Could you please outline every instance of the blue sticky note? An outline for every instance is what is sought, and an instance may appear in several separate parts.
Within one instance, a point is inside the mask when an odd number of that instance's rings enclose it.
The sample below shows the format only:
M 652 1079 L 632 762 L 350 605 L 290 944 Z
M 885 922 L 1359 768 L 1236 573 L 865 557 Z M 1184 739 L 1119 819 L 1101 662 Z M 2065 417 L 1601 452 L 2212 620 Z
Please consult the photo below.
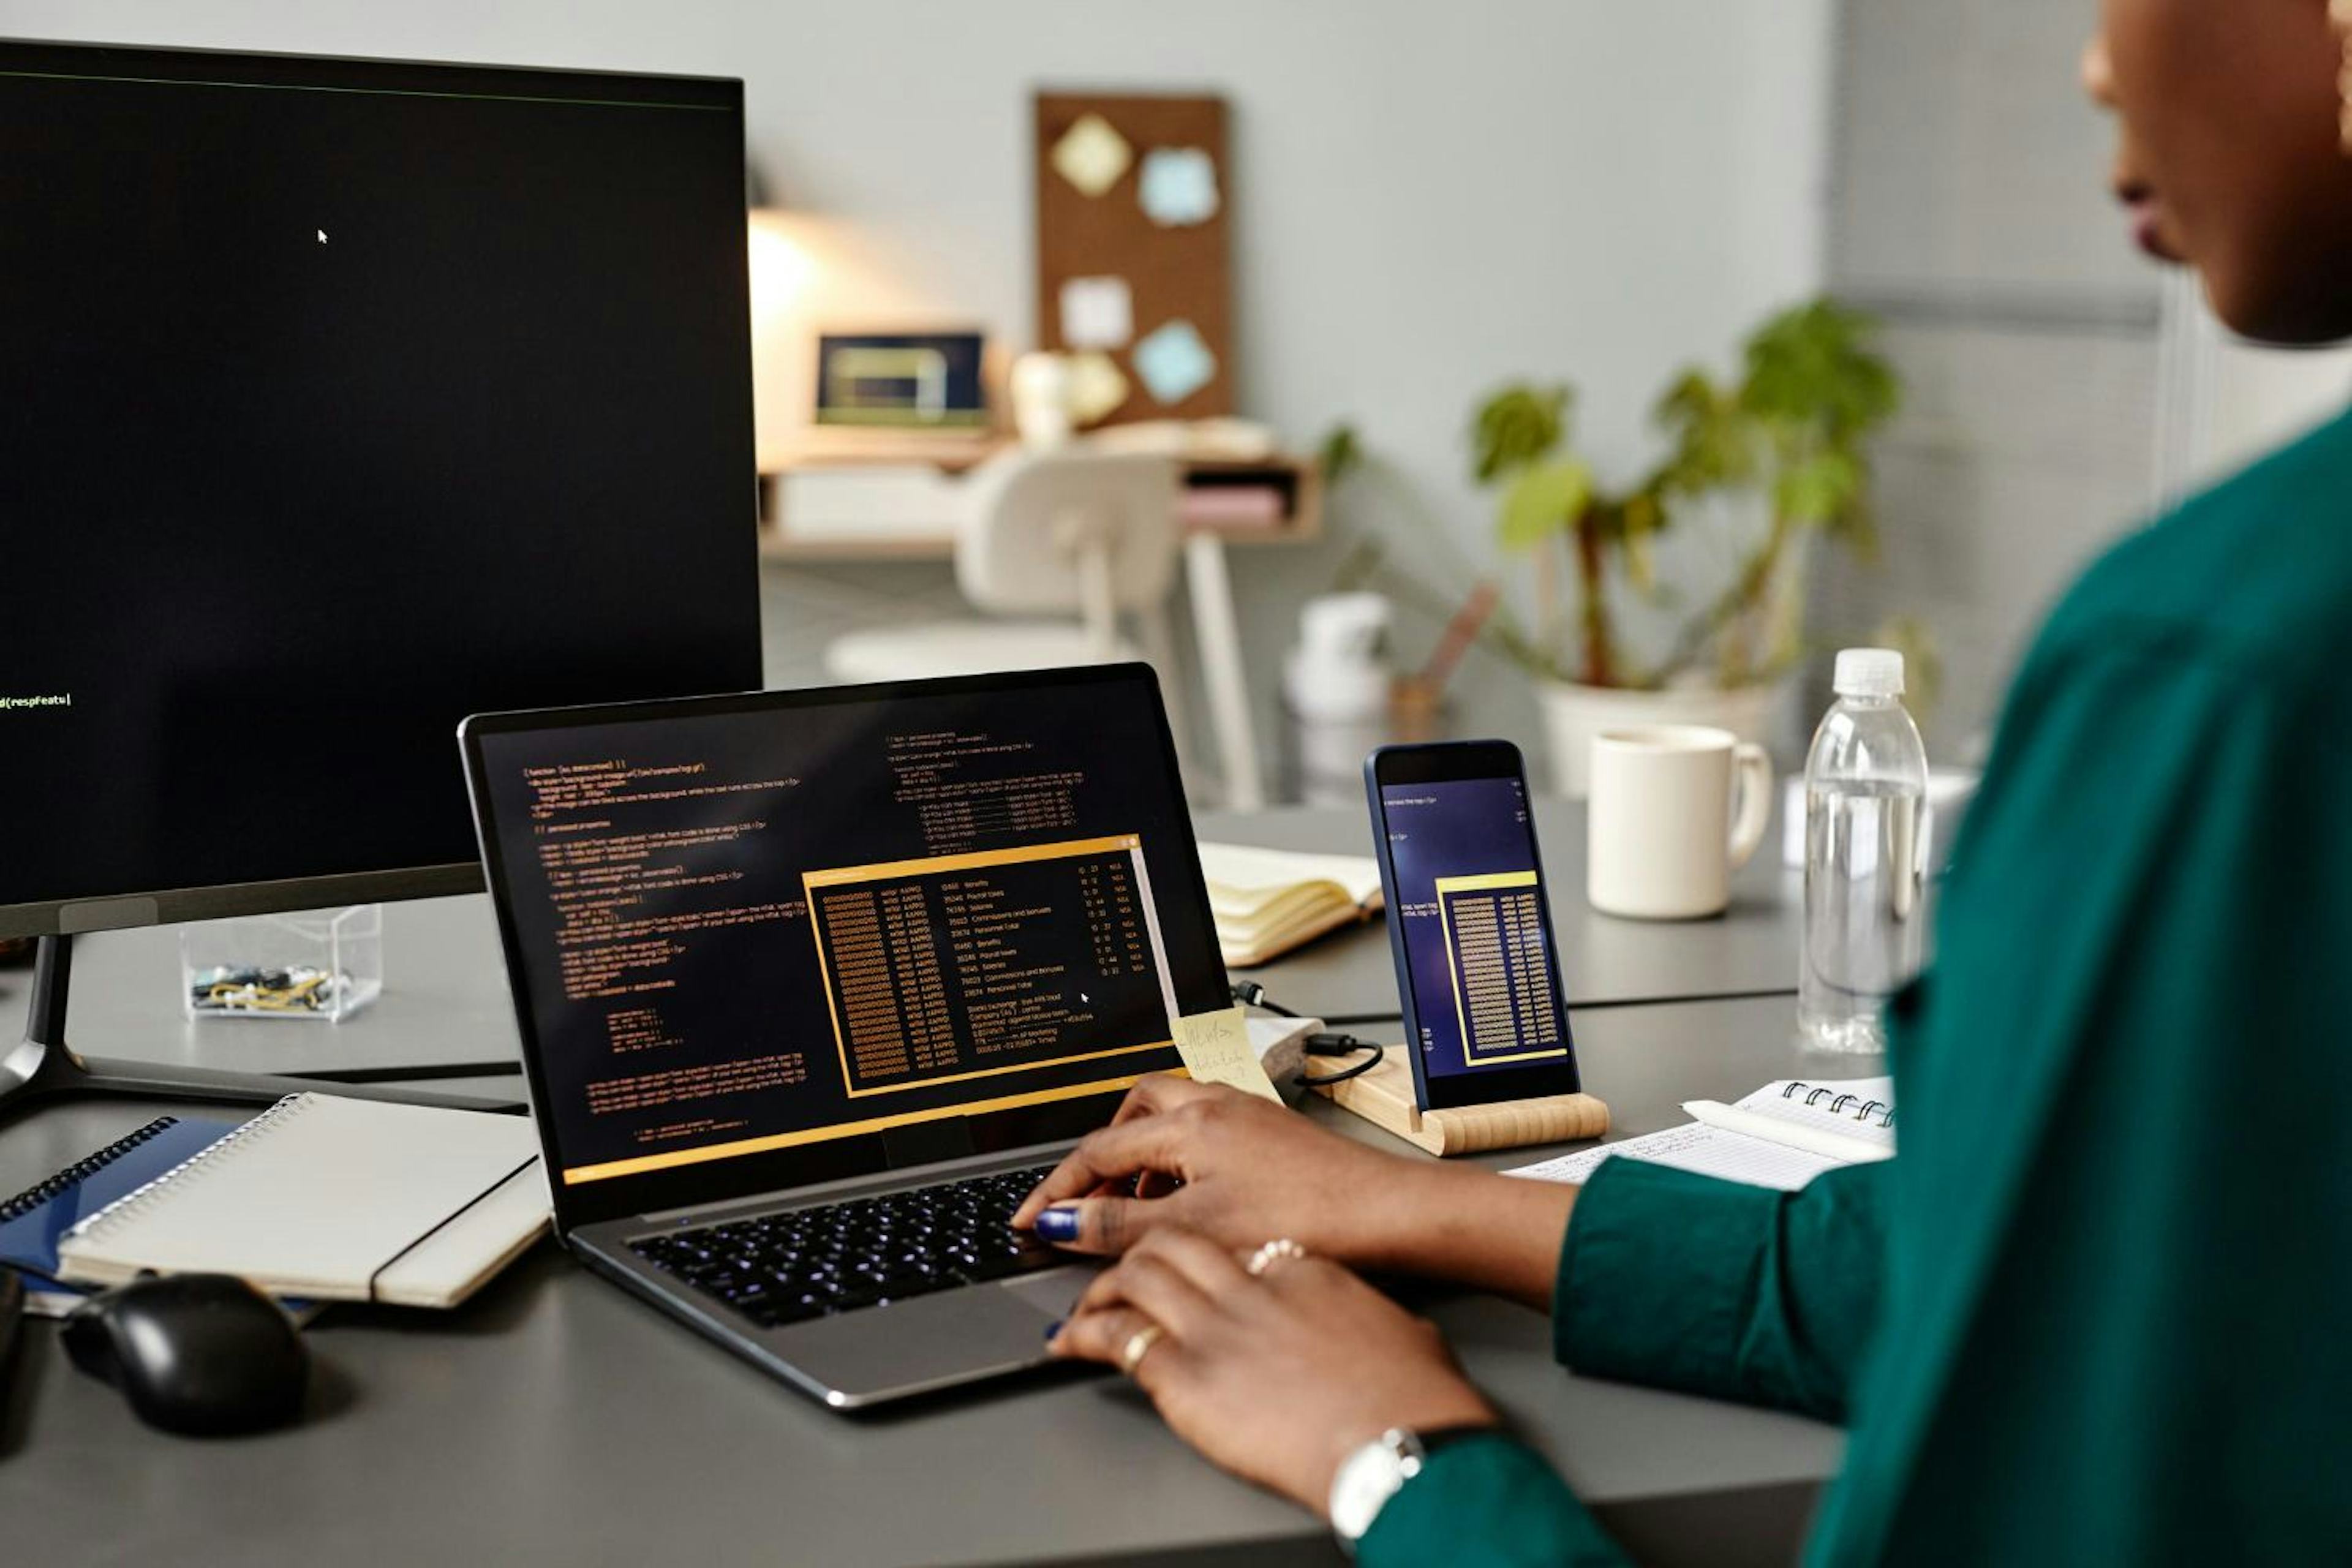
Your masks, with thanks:
M 1135 369 L 1154 398 L 1162 405 L 1177 405 L 1207 384 L 1216 375 L 1217 359 L 1190 320 L 1179 319 L 1165 323 L 1138 342 L 1131 353 Z
M 1205 222 L 1218 211 L 1219 196 L 1214 163 L 1204 150 L 1193 147 L 1152 149 L 1145 157 L 1139 175 L 1138 200 L 1149 218 L 1163 226 L 1189 226 Z

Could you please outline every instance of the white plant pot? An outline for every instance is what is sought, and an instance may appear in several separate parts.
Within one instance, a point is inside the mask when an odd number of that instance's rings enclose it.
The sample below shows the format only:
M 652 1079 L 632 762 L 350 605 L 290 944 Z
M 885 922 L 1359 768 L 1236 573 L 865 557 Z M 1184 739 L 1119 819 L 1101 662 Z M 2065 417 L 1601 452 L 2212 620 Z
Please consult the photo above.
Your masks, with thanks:
M 1727 731 L 1741 739 L 1769 747 L 1786 683 L 1723 689 L 1702 688 L 1641 690 L 1592 687 L 1570 682 L 1538 680 L 1536 689 L 1552 763 L 1556 792 L 1580 801 L 1589 795 L 1590 758 L 1592 737 L 1607 730 L 1666 724 L 1708 726 Z

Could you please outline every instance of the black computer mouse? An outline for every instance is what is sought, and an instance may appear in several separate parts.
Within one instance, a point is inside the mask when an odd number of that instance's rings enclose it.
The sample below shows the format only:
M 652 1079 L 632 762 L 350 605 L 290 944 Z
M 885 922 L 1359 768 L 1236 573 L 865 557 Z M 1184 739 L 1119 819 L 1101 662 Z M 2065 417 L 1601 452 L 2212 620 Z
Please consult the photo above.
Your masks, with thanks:
M 239 1279 L 223 1275 L 186 1274 L 142 1279 L 92 1297 L 71 1310 L 60 1335 L 74 1364 L 120 1390 L 140 1419 L 161 1429 L 189 1435 L 221 1435 L 256 1431 L 289 1423 L 299 1413 L 310 1370 L 308 1350 L 293 1323 L 271 1300 Z

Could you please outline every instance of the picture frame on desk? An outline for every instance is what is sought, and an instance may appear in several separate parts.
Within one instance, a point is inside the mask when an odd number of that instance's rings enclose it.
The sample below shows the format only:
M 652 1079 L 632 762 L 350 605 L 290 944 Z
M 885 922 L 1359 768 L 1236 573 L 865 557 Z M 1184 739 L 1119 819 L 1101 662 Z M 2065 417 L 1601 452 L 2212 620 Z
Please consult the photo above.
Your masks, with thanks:
M 985 334 L 975 328 L 919 331 L 824 331 L 818 334 L 813 424 L 819 428 L 882 431 L 901 435 L 986 433 L 990 426 Z

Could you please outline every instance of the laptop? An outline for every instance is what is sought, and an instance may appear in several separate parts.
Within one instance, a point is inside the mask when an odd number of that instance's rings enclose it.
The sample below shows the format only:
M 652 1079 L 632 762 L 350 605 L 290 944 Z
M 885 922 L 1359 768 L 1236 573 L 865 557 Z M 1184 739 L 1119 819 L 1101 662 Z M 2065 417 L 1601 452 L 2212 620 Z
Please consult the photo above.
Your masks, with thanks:
M 476 716 L 459 730 L 485 867 L 497 911 L 559 1236 L 588 1268 L 782 1380 L 839 1409 L 870 1406 L 1043 1364 L 1045 1327 L 1067 1312 L 1091 1269 L 1006 1225 L 1021 1197 L 1146 1074 L 1178 1068 L 1170 1019 L 1230 1004 L 1160 689 L 1149 666 L 1130 665 Z

